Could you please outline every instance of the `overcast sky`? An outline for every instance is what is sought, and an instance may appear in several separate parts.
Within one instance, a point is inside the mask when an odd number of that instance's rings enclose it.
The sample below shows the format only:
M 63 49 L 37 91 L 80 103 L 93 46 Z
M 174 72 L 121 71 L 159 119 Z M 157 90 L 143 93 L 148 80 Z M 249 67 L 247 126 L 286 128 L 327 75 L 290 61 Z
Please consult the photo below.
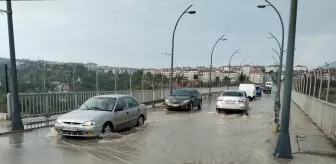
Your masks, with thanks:
M 238 65 L 245 57 L 249 57 L 244 63 L 248 63 L 264 65 L 274 64 L 274 59 L 270 56 L 277 55 L 270 50 L 278 47 L 274 40 L 266 38 L 270 31 L 281 40 L 281 27 L 277 14 L 270 8 L 259 9 L 255 6 L 266 3 L 262 0 L 52 0 L 54 1 L 13 2 L 13 12 L 17 58 L 36 59 L 69 62 L 94 62 L 100 65 L 155 68 L 170 67 L 170 57 L 162 54 L 171 52 L 171 39 L 174 26 L 177 19 L 184 9 L 193 4 L 192 10 L 198 11 L 195 15 L 185 15 L 180 22 L 176 31 L 175 54 L 174 66 L 208 66 L 210 62 L 210 54 L 212 47 L 218 38 L 225 33 L 227 41 L 219 43 L 214 53 L 214 66 L 227 65 L 231 55 L 237 48 L 242 52 L 233 57 L 232 64 Z M 312 67 L 336 60 L 335 52 L 336 34 L 336 19 L 334 19 L 336 0 L 300 0 L 299 5 L 296 42 L 295 63 Z M 0 15 L 0 56 L 9 58 L 6 15 Z M 285 43 L 287 40 L 290 0 L 270 0 L 281 12 L 285 25 Z M 0 9 L 5 9 L 5 2 L 0 0 Z

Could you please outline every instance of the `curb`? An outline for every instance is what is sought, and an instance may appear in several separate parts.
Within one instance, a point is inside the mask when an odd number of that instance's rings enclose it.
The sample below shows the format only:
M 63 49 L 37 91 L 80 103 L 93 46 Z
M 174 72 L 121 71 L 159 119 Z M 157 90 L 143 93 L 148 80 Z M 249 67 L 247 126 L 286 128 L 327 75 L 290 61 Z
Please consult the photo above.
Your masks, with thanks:
M 0 121 L 4 120 L 8 120 L 8 114 L 6 113 L 0 113 Z

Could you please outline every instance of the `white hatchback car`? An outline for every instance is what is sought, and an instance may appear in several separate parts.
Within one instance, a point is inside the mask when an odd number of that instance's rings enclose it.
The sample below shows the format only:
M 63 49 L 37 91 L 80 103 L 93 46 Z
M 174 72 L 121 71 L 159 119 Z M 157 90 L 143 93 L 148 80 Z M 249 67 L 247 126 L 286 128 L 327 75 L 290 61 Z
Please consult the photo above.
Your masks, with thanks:
M 218 97 L 216 107 L 216 112 L 219 113 L 226 110 L 233 110 L 244 111 L 246 114 L 249 108 L 249 99 L 246 94 L 245 91 L 239 90 L 229 90 L 221 93 L 222 94 Z

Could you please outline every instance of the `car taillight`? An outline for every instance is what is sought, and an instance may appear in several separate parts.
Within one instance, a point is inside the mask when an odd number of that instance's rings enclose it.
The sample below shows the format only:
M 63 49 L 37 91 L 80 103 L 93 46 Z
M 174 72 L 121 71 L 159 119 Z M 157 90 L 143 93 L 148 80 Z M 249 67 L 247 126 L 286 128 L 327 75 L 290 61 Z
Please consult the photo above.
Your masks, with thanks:
M 246 102 L 246 100 L 244 99 L 240 99 L 237 101 L 242 102 Z
M 223 98 L 219 98 L 216 100 L 220 101 L 224 101 L 224 99 Z

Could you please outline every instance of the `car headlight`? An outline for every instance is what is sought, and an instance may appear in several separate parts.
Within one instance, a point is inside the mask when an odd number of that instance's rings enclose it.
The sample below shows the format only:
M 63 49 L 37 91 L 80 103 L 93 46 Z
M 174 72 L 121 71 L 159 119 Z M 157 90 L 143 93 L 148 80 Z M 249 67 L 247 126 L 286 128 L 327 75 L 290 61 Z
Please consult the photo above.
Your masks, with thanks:
M 170 104 L 170 101 L 166 99 L 165 98 L 165 103 L 168 104 Z
M 95 121 L 85 121 L 83 124 L 83 126 L 88 126 L 95 125 L 99 122 Z
M 57 119 L 55 120 L 55 124 L 61 124 L 61 121 Z
M 185 100 L 181 103 L 185 104 L 190 102 L 190 100 Z

